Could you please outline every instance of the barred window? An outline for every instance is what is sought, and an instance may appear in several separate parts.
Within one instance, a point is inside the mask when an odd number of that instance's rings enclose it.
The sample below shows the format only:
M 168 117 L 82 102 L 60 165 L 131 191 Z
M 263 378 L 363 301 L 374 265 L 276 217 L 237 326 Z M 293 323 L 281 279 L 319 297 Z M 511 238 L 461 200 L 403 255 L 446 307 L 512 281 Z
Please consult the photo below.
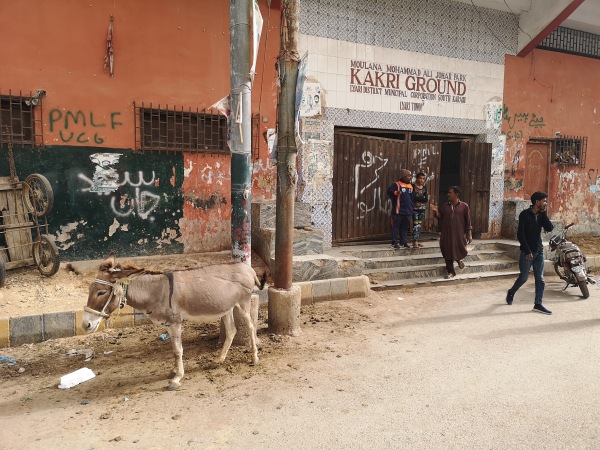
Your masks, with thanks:
M 204 110 L 189 111 L 156 107 L 147 107 L 142 104 L 142 106 L 135 106 L 136 114 L 136 148 L 145 151 L 180 151 L 214 153 L 229 153 L 227 142 L 227 118 L 216 111 Z
M 577 166 L 584 168 L 585 164 L 587 145 L 587 137 L 561 137 L 554 140 L 552 144 L 552 161 L 557 164 L 568 166 Z
M 15 145 L 35 145 L 36 142 L 34 108 L 39 103 L 39 99 L 34 99 L 32 96 L 28 97 L 12 95 L 9 90 L 9 95 L 0 95 L 0 143 L 11 143 Z

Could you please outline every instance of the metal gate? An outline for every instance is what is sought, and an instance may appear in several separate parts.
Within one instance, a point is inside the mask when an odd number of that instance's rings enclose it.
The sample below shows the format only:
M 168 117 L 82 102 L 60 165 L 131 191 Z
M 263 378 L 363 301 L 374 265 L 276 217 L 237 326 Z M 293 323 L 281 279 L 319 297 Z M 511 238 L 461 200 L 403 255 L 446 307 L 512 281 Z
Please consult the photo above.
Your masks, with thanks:
M 409 167 L 413 172 L 414 177 L 418 172 L 423 172 L 426 176 L 426 186 L 430 199 L 437 196 L 439 189 L 439 182 L 441 163 L 441 157 L 442 141 L 417 141 L 409 143 Z M 422 232 L 437 232 L 437 224 L 429 207 L 427 206 L 422 226 Z
M 492 147 L 490 143 L 481 143 L 470 141 L 463 141 L 461 145 L 461 160 L 460 183 L 463 192 L 461 197 L 470 207 L 473 230 L 473 236 L 479 238 L 482 233 L 487 233 L 489 225 L 489 207 L 490 191 Z
M 390 213 L 391 205 L 386 192 L 389 185 L 397 180 L 400 169 L 408 167 L 407 163 L 408 159 L 406 142 L 401 140 L 361 135 L 346 132 L 336 131 L 334 137 L 333 203 L 332 208 L 332 240 L 334 244 L 353 241 L 363 241 L 388 237 L 390 233 Z

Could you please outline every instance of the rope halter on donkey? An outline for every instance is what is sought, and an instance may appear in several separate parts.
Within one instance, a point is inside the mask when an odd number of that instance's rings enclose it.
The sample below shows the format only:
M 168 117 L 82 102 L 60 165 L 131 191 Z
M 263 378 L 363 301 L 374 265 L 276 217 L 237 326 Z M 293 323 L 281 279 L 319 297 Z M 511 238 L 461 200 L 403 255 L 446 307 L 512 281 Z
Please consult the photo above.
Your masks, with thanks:
M 114 296 L 116 296 L 119 302 L 118 309 L 123 308 L 125 305 L 127 300 L 126 297 L 127 284 L 127 280 L 123 281 L 116 281 L 115 283 L 111 283 L 100 279 L 95 279 L 93 282 L 104 285 L 110 286 L 112 289 L 109 297 L 101 311 L 97 311 L 87 306 L 84 307 L 84 311 L 107 319 L 110 317 L 110 313 L 106 313 L 106 309 Z

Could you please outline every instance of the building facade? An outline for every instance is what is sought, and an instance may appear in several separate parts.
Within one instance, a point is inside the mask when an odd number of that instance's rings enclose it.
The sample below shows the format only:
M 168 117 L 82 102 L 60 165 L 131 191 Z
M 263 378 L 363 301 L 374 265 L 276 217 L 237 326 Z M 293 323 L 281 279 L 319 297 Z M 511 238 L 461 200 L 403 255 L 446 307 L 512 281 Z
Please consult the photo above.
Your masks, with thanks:
M 0 14 L 7 19 L 0 31 L 4 44 L 0 50 L 3 68 L 0 72 L 1 150 L 0 176 L 9 177 L 8 145 L 13 147 L 17 175 L 22 180 L 36 172 L 50 180 L 55 204 L 48 220 L 62 258 L 71 260 L 101 257 L 112 251 L 127 256 L 224 250 L 231 247 L 230 155 L 227 145 L 227 121 L 215 104 L 230 94 L 230 72 L 229 2 L 204 0 L 192 2 L 178 0 L 68 2 L 53 0 L 35 0 L 28 2 L 9 1 L 0 3 Z M 275 60 L 279 49 L 278 2 L 257 1 L 264 21 L 256 65 L 252 101 L 252 197 L 256 200 L 272 200 L 275 192 L 275 173 L 266 139 L 267 132 L 276 126 Z
M 302 0 L 301 5 L 301 51 L 307 54 L 307 81 L 309 89 L 320 90 L 320 110 L 307 112 L 301 121 L 304 144 L 300 153 L 300 199 L 313 205 L 313 223 L 324 231 L 326 241 L 331 244 L 388 236 L 389 201 L 384 190 L 397 179 L 399 168 L 425 172 L 432 202 L 443 202 L 447 186 L 461 185 L 479 221 L 476 234 L 483 237 L 500 236 L 504 197 L 504 147 L 500 134 L 505 54 L 516 54 L 518 18 L 513 14 L 446 0 L 422 0 L 362 2 L 355 0 Z M 436 224 L 427 216 L 428 229 L 434 231 Z

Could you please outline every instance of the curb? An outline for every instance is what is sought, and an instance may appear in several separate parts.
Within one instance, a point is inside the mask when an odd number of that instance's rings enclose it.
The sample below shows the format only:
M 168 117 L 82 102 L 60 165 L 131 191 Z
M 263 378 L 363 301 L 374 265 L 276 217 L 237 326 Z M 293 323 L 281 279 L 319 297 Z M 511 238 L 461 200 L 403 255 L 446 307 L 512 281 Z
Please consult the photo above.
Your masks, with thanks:
M 47 340 L 86 334 L 80 325 L 82 321 L 84 310 L 80 310 L 39 314 L 35 315 L 0 318 L 0 348 L 13 347 L 26 344 L 40 343 Z M 301 287 L 301 305 L 304 306 L 323 301 L 365 297 L 369 295 L 370 288 L 369 279 L 365 274 L 360 276 L 294 283 Z M 136 312 L 131 306 L 125 306 L 118 315 L 112 316 L 108 325 L 112 328 L 125 328 L 149 322 L 144 313 Z M 259 292 L 259 304 L 265 306 L 268 302 L 268 294 L 266 289 Z M 105 330 L 106 322 L 102 321 L 98 331 Z

